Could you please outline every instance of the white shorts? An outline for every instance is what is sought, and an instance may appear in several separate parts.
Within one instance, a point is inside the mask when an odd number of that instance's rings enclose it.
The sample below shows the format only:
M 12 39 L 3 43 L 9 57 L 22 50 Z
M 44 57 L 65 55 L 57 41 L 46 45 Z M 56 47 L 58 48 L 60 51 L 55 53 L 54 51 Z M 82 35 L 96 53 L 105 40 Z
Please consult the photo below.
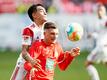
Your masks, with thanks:
M 24 65 L 25 61 L 22 57 L 21 53 L 18 59 L 14 70 L 10 79 L 11 80 L 23 80 L 23 78 L 24 78 L 26 74 L 26 70 L 24 69 Z
M 87 60 L 93 62 L 98 63 L 103 62 L 103 63 L 107 62 L 107 47 L 102 46 L 104 47 L 100 46 L 96 46 L 96 48 L 92 50 L 92 52 L 88 55 Z

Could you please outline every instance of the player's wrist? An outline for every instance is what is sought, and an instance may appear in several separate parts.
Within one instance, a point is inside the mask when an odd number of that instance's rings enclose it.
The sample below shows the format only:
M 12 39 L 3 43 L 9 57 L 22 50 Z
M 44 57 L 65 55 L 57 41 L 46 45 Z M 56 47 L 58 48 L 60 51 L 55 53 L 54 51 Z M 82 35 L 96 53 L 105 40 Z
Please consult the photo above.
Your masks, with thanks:
M 34 63 L 34 59 L 30 56 L 28 52 L 24 53 L 22 54 L 24 55 L 22 55 L 25 60 L 31 63 Z
M 31 59 L 30 62 L 32 65 L 33 67 L 36 63 L 36 61 L 34 59 Z
M 22 55 L 25 60 L 28 60 L 28 55 L 26 54 L 24 54 Z
M 73 48 L 71 51 L 71 56 L 75 57 L 79 55 L 80 55 L 80 48 L 76 47 L 78 48 Z
M 72 52 L 71 51 L 71 56 L 74 57 L 78 56 L 77 55 L 76 53 Z

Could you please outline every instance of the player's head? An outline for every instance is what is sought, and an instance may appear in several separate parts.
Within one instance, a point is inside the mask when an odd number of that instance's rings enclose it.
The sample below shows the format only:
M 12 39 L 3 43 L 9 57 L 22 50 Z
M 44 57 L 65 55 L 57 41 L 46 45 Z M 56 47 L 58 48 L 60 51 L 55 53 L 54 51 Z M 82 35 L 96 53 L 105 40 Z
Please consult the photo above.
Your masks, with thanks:
M 42 4 L 34 4 L 31 6 L 30 7 L 28 10 L 28 14 L 31 20 L 35 22 L 36 21 L 46 22 L 47 18 L 47 14 L 45 8 Z
M 44 41 L 48 44 L 50 44 L 55 43 L 58 36 L 58 34 L 59 32 L 57 27 L 55 23 L 51 22 L 46 22 L 44 25 Z
M 106 9 L 104 5 L 103 4 L 99 4 L 98 7 L 97 11 L 98 17 L 99 18 L 101 19 L 102 18 L 106 16 Z

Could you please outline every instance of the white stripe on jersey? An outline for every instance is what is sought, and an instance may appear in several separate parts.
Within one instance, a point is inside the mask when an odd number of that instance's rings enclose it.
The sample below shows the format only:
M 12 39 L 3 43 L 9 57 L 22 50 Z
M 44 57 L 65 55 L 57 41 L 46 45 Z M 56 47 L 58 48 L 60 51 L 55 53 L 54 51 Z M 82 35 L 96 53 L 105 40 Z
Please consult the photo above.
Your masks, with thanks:
M 24 35 L 23 34 L 22 40 L 22 44 L 25 45 L 31 45 L 32 41 L 32 38 L 30 36 Z

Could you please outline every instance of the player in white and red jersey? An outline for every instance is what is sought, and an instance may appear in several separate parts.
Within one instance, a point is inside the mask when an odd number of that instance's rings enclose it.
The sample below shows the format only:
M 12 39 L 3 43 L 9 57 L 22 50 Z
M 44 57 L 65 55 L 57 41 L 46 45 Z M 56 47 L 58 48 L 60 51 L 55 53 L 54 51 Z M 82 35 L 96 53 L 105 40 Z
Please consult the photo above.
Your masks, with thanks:
M 96 69 L 93 65 L 94 63 L 98 63 L 102 62 L 107 65 L 107 23 L 106 8 L 101 4 L 97 6 L 99 7 L 98 8 L 97 12 L 98 16 L 98 20 L 96 24 L 96 31 L 95 32 L 90 34 L 90 36 L 92 36 L 95 40 L 96 38 L 96 44 L 95 42 L 96 46 L 95 47 L 88 56 L 86 62 L 86 68 L 91 78 L 91 80 L 100 80 L 99 74 L 98 73 Z
M 34 40 L 38 40 L 43 38 L 43 34 L 42 36 L 43 31 L 42 27 L 43 25 L 47 20 L 47 14 L 45 9 L 43 5 L 39 4 L 33 4 L 28 10 L 28 14 L 30 18 L 33 22 L 33 23 L 25 28 L 24 29 L 22 33 L 22 51 L 17 61 L 16 66 L 14 70 L 10 80 L 23 80 L 24 76 L 26 73 L 25 69 L 24 71 L 24 67 L 23 65 L 25 61 L 27 61 L 31 63 L 32 65 L 32 66 L 36 64 L 36 66 L 37 64 L 39 68 L 41 66 L 38 64 L 38 60 L 35 60 L 31 57 L 30 56 L 28 52 L 29 48 Z

